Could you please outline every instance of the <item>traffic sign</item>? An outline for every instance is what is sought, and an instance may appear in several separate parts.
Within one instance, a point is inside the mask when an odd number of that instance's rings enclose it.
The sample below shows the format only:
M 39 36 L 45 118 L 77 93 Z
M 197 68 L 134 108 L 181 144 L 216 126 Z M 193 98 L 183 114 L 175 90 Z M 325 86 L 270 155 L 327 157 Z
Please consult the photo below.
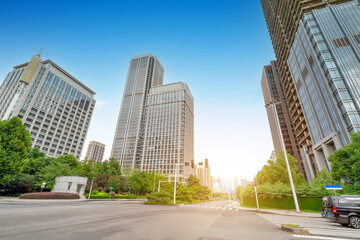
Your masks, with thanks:
M 110 186 L 109 188 L 112 189 L 114 188 Z
M 342 190 L 342 186 L 340 185 L 325 185 L 325 188 L 328 190 Z

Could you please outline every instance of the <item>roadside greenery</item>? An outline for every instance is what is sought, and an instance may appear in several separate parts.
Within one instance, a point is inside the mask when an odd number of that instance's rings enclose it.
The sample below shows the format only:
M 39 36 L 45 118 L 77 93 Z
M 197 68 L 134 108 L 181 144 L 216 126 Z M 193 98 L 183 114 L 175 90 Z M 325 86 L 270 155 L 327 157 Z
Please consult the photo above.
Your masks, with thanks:
M 13 179 L 13 176 L 19 174 L 22 170 L 24 165 L 28 159 L 26 158 L 31 148 L 31 140 L 30 135 L 26 128 L 18 117 L 15 117 L 7 121 L 6 120 L 0 121 L 0 185 L 5 183 Z
M 208 187 L 200 185 L 200 180 L 191 174 L 186 181 L 185 185 L 180 183 L 177 185 L 176 192 L 176 203 L 189 203 L 209 200 L 209 196 L 211 195 L 211 191 Z M 173 187 L 169 187 L 165 188 L 162 188 L 162 190 L 151 194 L 147 194 L 146 196 L 148 203 L 161 204 L 173 204 L 173 194 L 174 190 Z
M 304 180 L 302 174 L 298 173 L 298 168 L 296 164 L 296 159 L 288 153 L 288 157 L 297 195 L 301 199 L 306 202 L 311 198 L 320 199 L 324 196 L 330 196 L 335 195 L 333 191 L 325 189 L 325 185 L 343 185 L 343 190 L 336 193 L 346 195 L 347 194 L 351 195 L 356 194 L 360 194 L 360 133 L 351 133 L 351 143 L 343 148 L 330 155 L 328 159 L 331 164 L 331 172 L 324 170 L 319 170 L 316 177 L 312 179 L 312 183 L 310 184 Z M 257 191 L 259 199 L 268 203 L 272 200 L 280 201 L 280 199 L 284 200 L 292 198 L 292 193 L 285 161 L 284 155 L 281 151 L 276 159 L 273 155 L 268 162 L 257 175 L 255 180 L 257 184 Z M 238 187 L 236 193 L 237 198 L 243 203 L 255 201 L 255 190 L 253 185 L 248 185 L 246 188 Z
M 114 198 L 137 198 L 145 196 L 155 202 L 165 202 L 166 199 L 170 200 L 174 190 L 173 179 L 155 172 L 150 173 L 142 172 L 132 169 L 121 169 L 119 163 L 115 158 L 111 158 L 101 163 L 86 159 L 79 161 L 72 155 L 66 155 L 58 157 L 48 157 L 37 148 L 31 149 L 31 139 L 29 133 L 18 117 L 5 121 L 0 121 L 0 195 L 17 196 L 23 193 L 40 192 L 42 182 L 47 182 L 44 191 L 50 191 L 53 187 L 55 183 L 55 178 L 59 176 L 79 176 L 88 178 L 88 183 L 86 189 L 87 193 L 90 189 L 90 184 L 93 180 L 93 184 L 91 198 L 98 199 L 113 197 Z M 185 185 L 179 183 L 177 186 L 177 201 L 182 202 L 188 202 L 204 200 L 208 199 L 211 193 L 208 187 L 200 185 L 200 180 L 191 175 Z M 159 181 L 161 181 L 161 190 L 158 194 Z

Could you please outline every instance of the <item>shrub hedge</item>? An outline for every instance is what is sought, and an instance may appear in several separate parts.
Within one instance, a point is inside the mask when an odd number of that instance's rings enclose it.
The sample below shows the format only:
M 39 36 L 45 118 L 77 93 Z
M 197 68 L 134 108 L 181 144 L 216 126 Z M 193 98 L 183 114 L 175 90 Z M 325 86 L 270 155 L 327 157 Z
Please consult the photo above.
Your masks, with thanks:
M 261 208 L 282 209 L 295 209 L 295 206 L 293 198 L 283 197 L 285 198 L 275 198 L 271 199 L 269 198 L 263 199 L 265 198 L 259 198 L 259 207 Z M 303 210 L 320 211 L 321 205 L 322 207 L 321 197 L 298 197 L 299 206 L 301 210 Z M 256 199 L 254 198 L 242 198 L 241 205 L 245 207 L 249 207 L 256 208 Z
M 80 198 L 79 194 L 73 193 L 52 192 L 36 192 L 34 193 L 27 193 L 20 195 L 19 199 L 80 199 Z
M 94 191 L 92 191 L 90 198 L 91 199 L 109 199 L 109 193 L 103 192 L 99 192 L 95 194 L 94 195 Z M 127 195 L 117 194 L 115 194 L 115 198 L 118 199 L 141 199 L 145 198 L 143 196 L 139 196 L 131 194 Z M 86 198 L 88 197 L 88 194 L 85 194 Z

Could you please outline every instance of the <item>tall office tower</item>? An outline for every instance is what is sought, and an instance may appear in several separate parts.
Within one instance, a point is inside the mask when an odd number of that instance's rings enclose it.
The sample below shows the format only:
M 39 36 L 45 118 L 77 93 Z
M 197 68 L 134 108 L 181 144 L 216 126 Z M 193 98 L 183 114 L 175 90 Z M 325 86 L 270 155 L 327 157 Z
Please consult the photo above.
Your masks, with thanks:
M 320 9 L 332 4 L 337 4 L 349 1 L 350 0 L 294 0 L 290 1 L 286 0 L 260 0 L 275 52 L 280 72 L 281 80 L 284 88 L 291 113 L 292 121 L 295 125 L 296 135 L 303 152 L 307 152 L 307 156 L 314 162 L 314 155 L 312 145 L 312 140 L 308 128 L 308 124 L 305 120 L 302 107 L 298 98 L 298 96 L 287 62 L 295 37 L 296 32 L 298 29 L 299 23 L 305 13 L 310 12 L 315 9 Z
M 213 180 L 214 182 L 212 175 L 211 177 L 210 167 L 203 166 L 203 164 L 198 164 L 197 169 L 196 167 L 196 172 L 195 176 L 200 180 L 200 183 L 201 185 L 209 187 L 209 188 L 212 192 L 214 188 Z
M 234 178 L 234 188 L 236 189 L 239 185 L 239 183 L 238 178 Z
M 72 154 L 79 160 L 90 123 L 95 103 L 94 97 L 95 93 L 86 86 L 50 60 L 42 61 L 39 56 L 33 56 L 30 62 L 16 66 L 7 76 L 0 87 L 0 119 L 6 120 L 18 115 L 23 122 L 27 129 L 31 133 L 32 147 L 39 149 L 47 155 L 56 157 L 61 155 Z
M 299 24 L 292 46 L 288 60 L 289 67 L 300 102 L 302 106 L 307 124 L 309 128 L 313 144 L 313 148 L 318 168 L 330 170 L 330 165 L 327 159 L 334 151 L 350 143 L 349 132 L 360 131 L 360 18 L 360 2 L 356 0 L 336 5 L 330 5 L 324 8 L 312 10 L 304 14 Z
M 302 158 L 300 154 L 300 147 L 297 140 L 295 132 L 295 128 L 291 120 L 291 114 L 289 109 L 288 102 L 286 99 L 284 88 L 280 79 L 281 79 L 276 61 L 271 61 L 271 64 L 264 67 L 261 83 L 265 104 L 275 100 L 281 100 L 281 104 L 276 105 L 277 120 L 273 107 L 269 107 L 266 109 L 276 155 L 282 150 L 281 135 L 283 136 L 286 151 L 296 158 L 299 169 L 306 179 L 311 180 L 306 177 L 311 176 L 309 168 L 307 165 L 305 166 Z M 281 130 L 278 129 L 278 121 L 279 121 Z
M 101 142 L 94 141 L 90 141 L 90 143 L 89 143 L 86 155 L 86 158 L 89 160 L 93 160 L 96 162 L 102 162 L 105 150 L 105 144 L 99 143 Z
M 119 160 L 122 168 L 139 168 L 141 163 L 141 153 L 143 150 L 143 142 L 145 126 L 146 112 L 145 106 L 147 97 L 151 87 L 162 85 L 163 81 L 163 75 L 164 71 L 162 66 L 157 57 L 150 54 L 146 54 L 131 58 L 124 92 L 119 116 L 112 148 L 111 156 Z
M 188 86 L 184 83 L 178 82 L 151 88 L 147 99 L 145 108 L 146 118 L 144 132 L 144 142 L 140 170 L 148 172 L 155 170 L 164 173 L 174 174 L 176 169 L 176 164 L 180 164 L 177 169 L 180 178 L 188 177 L 192 172 L 190 163 L 194 156 L 194 101 Z

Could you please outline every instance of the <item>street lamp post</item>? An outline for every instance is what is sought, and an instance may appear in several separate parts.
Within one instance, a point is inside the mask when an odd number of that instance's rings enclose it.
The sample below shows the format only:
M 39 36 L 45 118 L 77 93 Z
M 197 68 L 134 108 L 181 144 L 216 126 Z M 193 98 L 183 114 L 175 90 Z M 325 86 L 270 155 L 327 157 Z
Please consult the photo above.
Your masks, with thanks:
M 175 172 L 174 187 L 174 198 L 173 202 L 174 200 L 174 206 L 176 203 L 176 190 L 177 176 L 178 166 L 183 165 L 185 164 L 176 164 L 175 167 Z
M 272 105 L 275 118 L 277 124 L 277 128 L 279 136 L 280 136 L 281 144 L 284 154 L 287 167 L 289 178 L 292 190 L 292 192 L 297 213 L 300 213 L 300 209 L 299 206 L 295 189 L 292 176 L 290 167 L 288 159 L 284 141 L 281 131 L 281 127 L 280 123 L 276 109 L 276 105 L 280 104 L 281 102 L 281 100 L 276 100 L 268 103 L 264 106 L 267 108 Z

